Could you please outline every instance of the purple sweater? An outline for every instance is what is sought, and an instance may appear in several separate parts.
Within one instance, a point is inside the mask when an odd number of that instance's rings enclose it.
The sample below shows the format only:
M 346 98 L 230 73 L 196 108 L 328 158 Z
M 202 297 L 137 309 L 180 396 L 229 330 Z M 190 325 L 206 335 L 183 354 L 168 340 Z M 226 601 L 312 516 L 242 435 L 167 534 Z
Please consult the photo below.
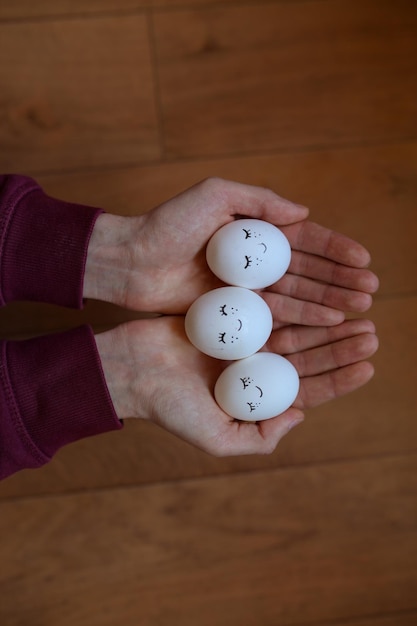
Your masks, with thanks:
M 24 341 L 0 341 L 0 479 L 26 468 L 35 468 L 47 463 L 59 448 L 78 439 L 123 427 L 111 403 L 91 327 L 85 326 L 67 332 Z M 82 292 L 87 248 L 95 221 L 101 210 L 50 199 L 31 178 L 15 175 L 0 176 L 0 307 L 14 300 L 27 300 L 52 303 L 73 308 L 83 308 Z

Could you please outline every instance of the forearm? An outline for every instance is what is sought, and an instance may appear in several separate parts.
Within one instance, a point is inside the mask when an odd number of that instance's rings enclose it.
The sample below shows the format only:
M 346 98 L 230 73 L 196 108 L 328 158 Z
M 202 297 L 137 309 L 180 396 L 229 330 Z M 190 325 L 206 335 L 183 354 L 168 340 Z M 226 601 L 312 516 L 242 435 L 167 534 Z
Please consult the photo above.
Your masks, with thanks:
M 82 438 L 121 428 L 121 424 L 112 405 L 92 331 L 87 326 L 63 333 L 24 341 L 0 342 L 0 479 L 22 469 L 38 467 L 48 462 L 61 447 Z
M 19 175 L 0 176 L 0 306 L 15 300 L 27 300 L 52 303 L 81 309 L 83 298 L 82 289 L 86 257 L 91 233 L 94 229 L 96 219 L 103 211 L 93 207 L 64 202 L 49 197 L 33 179 Z

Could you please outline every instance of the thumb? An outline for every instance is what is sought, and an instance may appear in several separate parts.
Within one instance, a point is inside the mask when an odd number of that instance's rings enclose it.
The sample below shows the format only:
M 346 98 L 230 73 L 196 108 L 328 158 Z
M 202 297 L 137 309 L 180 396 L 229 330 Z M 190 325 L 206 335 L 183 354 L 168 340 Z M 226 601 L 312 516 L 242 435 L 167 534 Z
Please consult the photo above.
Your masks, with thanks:
M 227 207 L 233 216 L 248 217 L 256 219 L 262 219 L 278 226 L 290 224 L 304 220 L 309 216 L 309 209 L 306 207 L 286 199 L 278 195 L 270 189 L 233 182 L 216 179 L 216 183 L 219 187 L 218 191 L 226 200 Z

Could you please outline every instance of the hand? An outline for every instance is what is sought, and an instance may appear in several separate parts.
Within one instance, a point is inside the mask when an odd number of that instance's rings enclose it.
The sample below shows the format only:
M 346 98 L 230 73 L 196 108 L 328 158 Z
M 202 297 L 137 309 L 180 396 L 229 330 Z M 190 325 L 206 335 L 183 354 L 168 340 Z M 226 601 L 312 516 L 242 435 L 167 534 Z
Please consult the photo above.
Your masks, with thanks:
M 378 288 L 377 277 L 366 268 L 370 260 L 368 252 L 358 243 L 306 220 L 308 213 L 307 209 L 281 198 L 269 190 L 216 179 L 209 179 L 198 184 L 146 214 L 132 218 L 104 214 L 98 218 L 90 242 L 85 273 L 84 296 L 108 301 L 134 310 L 172 314 L 184 313 L 198 296 L 223 284 L 209 271 L 205 258 L 205 246 L 214 232 L 237 216 L 243 216 L 266 220 L 282 228 L 294 250 L 289 274 L 275 285 L 261 293 L 271 307 L 277 325 L 291 323 L 317 325 L 339 324 L 344 318 L 344 310 L 362 312 L 370 306 L 371 300 L 370 294 Z
M 273 332 L 265 349 L 282 353 L 295 365 L 301 378 L 300 391 L 293 407 L 276 418 L 253 424 L 243 423 L 231 418 L 218 407 L 213 396 L 215 382 L 227 363 L 205 356 L 194 348 L 185 337 L 183 317 L 166 317 L 130 322 L 95 337 L 109 391 L 117 414 L 120 418 L 135 417 L 148 419 L 195 446 L 217 456 L 271 453 L 285 434 L 303 419 L 303 410 L 355 390 L 369 380 L 373 374 L 373 367 L 367 360 L 378 348 L 373 323 L 366 320 L 351 320 L 330 328 L 288 326 Z

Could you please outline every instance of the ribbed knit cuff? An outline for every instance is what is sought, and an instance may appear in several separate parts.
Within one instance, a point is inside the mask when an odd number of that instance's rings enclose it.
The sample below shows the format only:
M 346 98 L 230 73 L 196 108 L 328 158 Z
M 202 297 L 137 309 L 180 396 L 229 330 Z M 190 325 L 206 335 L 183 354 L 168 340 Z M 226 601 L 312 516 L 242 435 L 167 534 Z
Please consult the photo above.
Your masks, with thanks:
M 90 327 L 84 326 L 67 332 L 24 341 L 6 343 L 6 359 L 10 384 L 10 391 L 20 416 L 19 428 L 23 428 L 35 448 L 46 458 L 51 458 L 59 448 L 79 439 L 122 428 L 122 424 L 115 413 L 105 380 L 93 333 Z
M 75 308 L 83 308 L 83 284 L 88 245 L 96 219 L 103 212 L 99 209 L 65 202 L 48 197 L 32 179 L 20 176 L 3 177 L 1 193 L 0 240 L 0 305 L 15 300 L 26 300 L 44 302 Z

